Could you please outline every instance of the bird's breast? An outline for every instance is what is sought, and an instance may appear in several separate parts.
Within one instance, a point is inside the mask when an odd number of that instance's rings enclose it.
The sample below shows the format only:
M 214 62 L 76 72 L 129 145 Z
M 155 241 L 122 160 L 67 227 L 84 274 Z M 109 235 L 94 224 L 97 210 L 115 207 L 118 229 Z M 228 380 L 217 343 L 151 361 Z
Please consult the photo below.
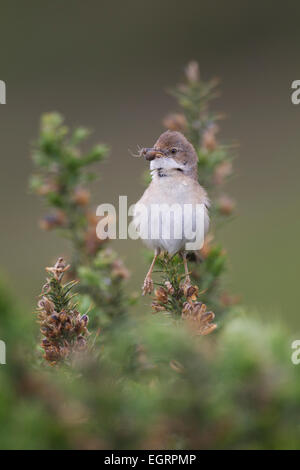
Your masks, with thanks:
M 173 254 L 182 249 L 187 240 L 192 240 L 191 236 L 187 236 L 187 232 L 192 233 L 199 231 L 206 232 L 208 225 L 208 218 L 205 205 L 205 201 L 197 187 L 195 188 L 194 183 L 182 178 L 175 179 L 166 177 L 152 182 L 136 206 L 134 218 L 135 224 L 141 237 L 150 248 L 159 248 Z M 197 216 L 197 206 L 202 204 L 204 212 L 202 219 Z

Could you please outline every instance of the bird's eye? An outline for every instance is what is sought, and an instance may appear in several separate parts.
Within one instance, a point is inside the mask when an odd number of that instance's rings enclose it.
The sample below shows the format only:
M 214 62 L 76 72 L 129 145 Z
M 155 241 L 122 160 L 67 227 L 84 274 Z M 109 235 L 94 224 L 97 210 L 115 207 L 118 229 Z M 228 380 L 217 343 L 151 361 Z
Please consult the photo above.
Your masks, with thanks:
M 177 149 L 176 148 L 172 148 L 171 150 L 171 154 L 176 154 L 177 153 Z

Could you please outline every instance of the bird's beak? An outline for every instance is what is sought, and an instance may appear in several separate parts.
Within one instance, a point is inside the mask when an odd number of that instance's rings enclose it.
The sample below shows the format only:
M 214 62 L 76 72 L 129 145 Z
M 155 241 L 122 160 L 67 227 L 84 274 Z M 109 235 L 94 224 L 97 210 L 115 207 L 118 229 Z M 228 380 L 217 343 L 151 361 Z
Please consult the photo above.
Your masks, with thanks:
M 146 160 L 151 161 L 155 159 L 156 158 L 164 157 L 165 155 L 163 151 L 155 149 L 156 148 L 144 148 L 142 152 L 143 156 L 145 156 Z

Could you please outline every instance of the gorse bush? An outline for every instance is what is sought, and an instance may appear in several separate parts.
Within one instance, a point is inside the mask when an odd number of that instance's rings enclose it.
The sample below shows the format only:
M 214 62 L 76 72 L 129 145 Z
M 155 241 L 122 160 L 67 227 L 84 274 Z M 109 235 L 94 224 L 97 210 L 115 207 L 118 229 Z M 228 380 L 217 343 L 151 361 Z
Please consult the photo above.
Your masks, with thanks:
M 231 305 L 236 302 L 236 297 L 229 295 L 220 284 L 220 279 L 226 268 L 226 253 L 222 246 L 214 240 L 214 231 L 221 223 L 232 216 L 235 206 L 234 201 L 224 193 L 224 185 L 232 175 L 233 147 L 220 144 L 217 138 L 218 129 L 218 122 L 222 116 L 211 112 L 209 106 L 210 101 L 217 97 L 217 80 L 205 81 L 201 79 L 197 62 L 190 62 L 185 70 L 185 80 L 170 92 L 178 102 L 180 112 L 167 115 L 163 122 L 164 126 L 168 129 L 182 132 L 193 145 L 198 156 L 198 176 L 200 184 L 207 190 L 211 203 L 210 211 L 211 221 L 211 230 L 206 239 L 202 250 L 188 253 L 188 257 L 194 293 L 201 292 L 200 299 L 211 309 L 216 313 L 219 318 L 229 310 Z M 165 255 L 160 267 L 169 283 L 179 278 L 182 270 L 180 255 L 169 260 Z M 175 298 L 168 291 L 170 303 L 164 305 L 170 313 L 182 312 L 182 303 L 178 294 L 178 289 L 175 289 Z M 157 310 L 157 298 L 152 306 Z
M 66 284 L 62 283 L 65 272 L 71 267 L 66 265 L 63 259 L 59 258 L 54 267 L 47 268 L 49 275 L 47 281 L 42 290 L 41 298 L 38 304 L 37 314 L 41 332 L 43 336 L 42 347 L 45 353 L 44 357 L 50 364 L 55 365 L 61 362 L 67 362 L 75 356 L 87 351 L 87 341 L 89 333 L 87 329 L 89 318 L 87 314 L 81 315 L 73 301 L 72 290 L 77 283 L 76 281 L 71 281 Z
M 136 301 L 128 294 L 125 282 L 128 272 L 111 246 L 112 242 L 97 239 L 95 229 L 97 221 L 90 206 L 90 195 L 87 188 L 91 177 L 90 164 L 99 162 L 107 153 L 106 146 L 97 147 L 86 153 L 80 151 L 80 143 L 88 134 L 82 129 L 69 132 L 58 113 L 43 116 L 40 135 L 34 150 L 35 173 L 31 181 L 31 188 L 44 198 L 49 211 L 41 221 L 42 229 L 53 229 L 70 240 L 73 247 L 72 260 L 59 260 L 52 268 L 48 268 L 46 284 L 36 290 L 41 292 L 36 313 L 24 312 L 22 304 L 16 305 L 4 284 L 0 284 L 0 338 L 7 342 L 7 366 L 0 366 L 0 423 L 0 448 L 101 449 L 133 449 L 298 448 L 300 436 L 298 421 L 300 409 L 300 377 L 290 360 L 288 333 L 280 325 L 264 326 L 239 306 L 233 304 L 231 296 L 222 290 L 220 279 L 225 267 L 225 252 L 210 234 L 202 250 L 191 257 L 192 269 L 190 286 L 181 287 L 182 269 L 178 259 L 162 257 L 159 261 L 155 294 L 148 309 L 138 303 L 133 312 L 131 304 Z M 232 213 L 233 203 L 228 198 L 220 201 L 220 187 L 232 171 L 231 149 L 217 143 L 216 116 L 209 111 L 208 103 L 215 95 L 215 82 L 202 82 L 197 64 L 191 63 L 186 70 L 186 80 L 175 91 L 181 111 L 165 118 L 166 127 L 183 131 L 193 143 L 199 156 L 199 179 L 208 191 L 212 202 L 212 221 L 222 220 Z M 35 333 L 36 320 L 41 331 L 41 344 Z M 222 326 L 215 329 L 222 317 Z
M 106 241 L 98 238 L 96 232 L 96 227 L 98 219 L 90 206 L 90 193 L 86 186 L 95 178 L 95 171 L 90 170 L 91 165 L 101 161 L 108 156 L 108 147 L 104 145 L 97 145 L 84 153 L 81 149 L 82 143 L 86 140 L 90 133 L 86 128 L 78 128 L 71 132 L 65 124 L 63 119 L 57 112 L 43 115 L 41 122 L 40 135 L 35 144 L 32 154 L 35 170 L 30 182 L 31 189 L 45 200 L 48 211 L 40 222 L 41 228 L 45 230 L 57 230 L 59 234 L 69 240 L 73 248 L 73 257 L 70 261 L 71 266 L 70 277 L 80 280 L 80 291 L 87 296 L 86 302 L 94 305 L 93 321 L 95 325 L 100 318 L 104 320 L 124 313 L 127 301 L 124 296 L 123 282 L 128 276 L 128 271 L 112 249 L 107 247 Z

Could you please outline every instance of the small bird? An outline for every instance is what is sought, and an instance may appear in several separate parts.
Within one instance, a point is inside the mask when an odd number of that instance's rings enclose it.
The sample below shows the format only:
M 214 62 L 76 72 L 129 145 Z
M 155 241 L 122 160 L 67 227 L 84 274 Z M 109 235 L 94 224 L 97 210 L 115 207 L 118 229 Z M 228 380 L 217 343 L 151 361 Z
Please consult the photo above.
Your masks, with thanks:
M 202 226 L 196 226 L 196 231 L 202 231 L 203 235 L 207 233 L 209 225 L 209 219 L 208 212 L 209 202 L 205 189 L 198 183 L 197 156 L 196 151 L 190 142 L 179 132 L 169 130 L 160 135 L 153 148 L 144 148 L 140 151 L 140 155 L 150 162 L 152 181 L 135 207 L 134 218 L 136 229 L 147 246 L 154 250 L 154 257 L 143 284 L 143 295 L 152 292 L 153 288 L 152 272 L 157 258 L 161 251 L 167 252 L 171 257 L 178 252 L 182 255 L 185 272 L 185 282 L 190 283 L 185 247 L 186 243 L 192 241 L 186 237 L 184 232 L 180 238 L 174 236 L 176 229 L 184 227 L 184 210 L 170 214 L 170 206 L 175 204 L 181 207 L 188 204 L 194 209 L 200 204 L 204 206 L 204 214 Z M 174 230 L 168 238 L 163 236 L 164 229 L 170 228 L 170 224 Z M 146 213 L 137 209 L 142 206 L 148 208 Z M 158 213 L 152 209 L 156 206 L 161 207 Z M 192 210 L 190 218 L 194 219 L 196 213 Z M 156 236 L 150 236 L 154 228 Z M 194 225 L 194 220 L 190 221 Z

